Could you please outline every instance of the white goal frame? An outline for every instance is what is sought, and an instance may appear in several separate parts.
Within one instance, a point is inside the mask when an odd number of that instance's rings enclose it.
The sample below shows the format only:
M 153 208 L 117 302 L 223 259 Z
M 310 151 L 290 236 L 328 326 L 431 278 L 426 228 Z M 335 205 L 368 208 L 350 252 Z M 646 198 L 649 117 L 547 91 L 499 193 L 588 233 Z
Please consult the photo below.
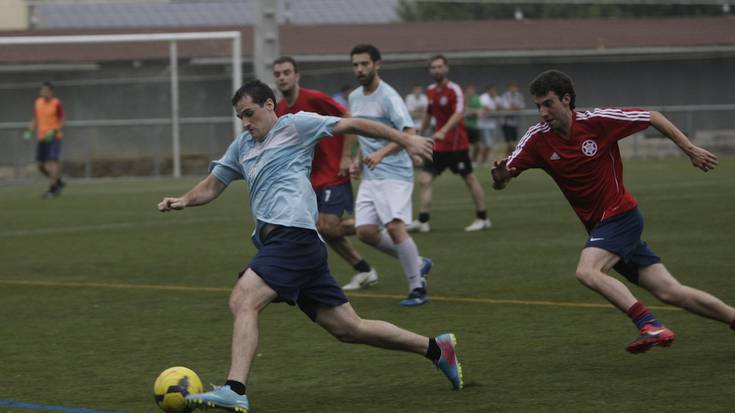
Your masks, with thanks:
M 216 32 L 147 33 L 133 34 L 39 36 L 16 36 L 0 37 L 0 45 L 80 44 L 99 43 L 159 42 L 169 42 L 169 50 L 171 94 L 171 109 L 173 177 L 181 177 L 180 130 L 178 62 L 178 52 L 177 43 L 181 41 L 204 40 L 231 40 L 232 48 L 231 62 L 232 70 L 232 87 L 235 91 L 241 86 L 242 76 L 242 65 L 241 54 L 242 46 L 241 33 L 237 31 L 220 31 Z M 235 137 L 243 131 L 240 121 L 233 116 L 233 129 Z

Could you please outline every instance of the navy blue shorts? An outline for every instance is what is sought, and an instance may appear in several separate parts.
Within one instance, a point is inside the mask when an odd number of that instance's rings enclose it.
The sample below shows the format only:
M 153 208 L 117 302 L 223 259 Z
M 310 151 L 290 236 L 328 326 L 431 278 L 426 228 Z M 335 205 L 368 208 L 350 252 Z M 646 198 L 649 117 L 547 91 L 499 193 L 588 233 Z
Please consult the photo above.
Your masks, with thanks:
M 638 285 L 639 268 L 662 262 L 661 260 L 641 238 L 643 227 L 643 216 L 637 207 L 632 210 L 597 223 L 591 231 L 585 247 L 594 247 L 606 250 L 620 257 L 620 261 L 612 268 L 633 283 Z
M 344 212 L 353 213 L 354 209 L 354 199 L 351 182 L 349 180 L 344 183 L 332 186 L 327 186 L 319 190 L 315 190 L 317 201 L 317 208 L 319 213 L 333 214 L 341 217 Z
M 61 141 L 54 139 L 50 142 L 40 141 L 38 142 L 36 154 L 36 160 L 40 162 L 53 161 L 58 161 L 60 156 L 61 148 Z
M 298 304 L 299 308 L 314 322 L 319 306 L 336 307 L 349 301 L 335 279 L 331 276 L 327 261 L 326 247 L 314 230 L 290 227 L 277 227 L 268 234 L 263 244 L 249 264 L 249 268 L 261 277 L 278 295 L 277 302 L 283 301 L 291 305 Z M 257 241 L 253 240 L 257 247 Z

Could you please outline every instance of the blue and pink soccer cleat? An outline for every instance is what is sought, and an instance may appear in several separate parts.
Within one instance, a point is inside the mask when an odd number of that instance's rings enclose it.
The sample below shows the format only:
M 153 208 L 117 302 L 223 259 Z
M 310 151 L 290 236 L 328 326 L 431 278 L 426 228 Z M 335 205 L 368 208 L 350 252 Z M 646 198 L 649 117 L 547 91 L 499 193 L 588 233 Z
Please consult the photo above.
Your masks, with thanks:
M 441 355 L 439 359 L 435 364 L 451 382 L 454 390 L 458 390 L 462 389 L 463 385 L 462 369 L 456 354 L 457 339 L 453 333 L 447 333 L 436 337 L 435 339 L 437 344 L 441 350 Z
M 186 398 L 186 403 L 189 408 L 216 408 L 223 409 L 239 413 L 248 413 L 250 408 L 248 399 L 246 395 L 240 395 L 231 389 L 227 384 L 208 392 L 197 394 L 189 394 Z

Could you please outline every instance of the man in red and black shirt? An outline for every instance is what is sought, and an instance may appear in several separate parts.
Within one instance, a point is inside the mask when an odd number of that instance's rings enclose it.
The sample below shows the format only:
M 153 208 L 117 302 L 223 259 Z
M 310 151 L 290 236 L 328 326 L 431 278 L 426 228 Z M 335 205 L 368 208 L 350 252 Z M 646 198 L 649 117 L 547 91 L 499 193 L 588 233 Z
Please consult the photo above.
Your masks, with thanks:
M 484 191 L 473 171 L 473 167 L 469 155 L 469 146 L 464 119 L 464 95 L 461 88 L 447 78 L 449 70 L 448 61 L 444 55 L 436 55 L 430 59 L 430 73 L 435 82 L 426 90 L 429 104 L 421 126 L 420 134 L 423 135 L 429 127 L 431 118 L 435 120 L 434 147 L 433 161 L 424 165 L 419 177 L 421 206 L 418 218 L 408 227 L 409 231 L 427 232 L 431 229 L 429 223 L 432 198 L 432 183 L 434 178 L 439 176 L 446 168 L 461 176 L 472 196 L 476 211 L 476 218 L 469 226 L 465 227 L 465 231 L 476 231 L 491 228 L 491 223 L 487 216 Z
M 528 129 L 510 157 L 495 163 L 492 173 L 495 188 L 500 189 L 526 169 L 541 168 L 553 178 L 586 228 L 589 237 L 579 259 L 576 275 L 581 283 L 600 294 L 630 317 L 640 331 L 639 336 L 626 347 L 630 353 L 644 352 L 653 346 L 669 346 L 675 338 L 673 332 L 662 325 L 622 282 L 607 274 L 613 268 L 633 283 L 645 288 L 662 301 L 702 316 L 727 323 L 735 330 L 735 309 L 708 293 L 680 284 L 669 272 L 660 259 L 641 238 L 643 220 L 636 201 L 623 185 L 623 169 L 617 141 L 652 126 L 676 144 L 690 159 L 693 165 L 706 172 L 717 166 L 717 157 L 706 150 L 696 146 L 675 126 L 659 112 L 636 109 L 595 109 L 591 111 L 574 111 L 576 96 L 571 79 L 562 72 L 551 70 L 542 73 L 530 84 L 530 92 L 544 121 Z
M 322 139 L 315 148 L 310 178 L 312 186 L 317 196 L 317 205 L 319 213 L 317 226 L 318 230 L 330 247 L 351 265 L 357 272 L 352 281 L 342 288 L 349 290 L 362 288 L 377 282 L 378 277 L 376 272 L 361 256 L 346 237 L 355 234 L 354 220 L 341 218 L 344 212 L 352 213 L 354 209 L 354 201 L 349 172 L 349 168 L 352 162 L 351 150 L 356 138 L 353 134 Z M 322 92 L 300 87 L 298 65 L 291 56 L 284 56 L 275 60 L 273 67 L 273 74 L 282 97 L 277 104 L 276 113 L 279 117 L 287 113 L 312 112 L 322 115 L 349 117 L 347 109 Z

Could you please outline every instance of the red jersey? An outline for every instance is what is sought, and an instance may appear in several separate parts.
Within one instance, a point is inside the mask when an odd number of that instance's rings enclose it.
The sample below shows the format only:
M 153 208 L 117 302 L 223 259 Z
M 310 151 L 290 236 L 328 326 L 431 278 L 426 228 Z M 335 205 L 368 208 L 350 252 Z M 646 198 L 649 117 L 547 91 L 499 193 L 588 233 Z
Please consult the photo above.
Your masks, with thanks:
M 629 211 L 637 206 L 637 202 L 623 185 L 623 169 L 617 141 L 639 131 L 646 129 L 650 124 L 650 112 L 638 109 L 594 109 L 593 111 L 573 112 L 569 140 L 562 138 L 545 123 L 540 123 L 528 129 L 515 150 L 508 159 L 508 167 L 516 168 L 518 172 L 531 168 L 540 168 L 545 170 L 555 181 L 589 232 L 597 223 L 605 219 Z
M 448 81 L 442 88 L 435 83 L 429 86 L 427 90 L 427 95 L 429 103 L 427 109 L 427 113 L 434 117 L 436 125 L 436 130 L 441 129 L 455 112 L 464 112 L 464 96 L 460 87 L 454 82 Z M 464 121 L 462 118 L 457 125 L 445 134 L 445 138 L 441 140 L 434 140 L 434 152 L 448 152 L 465 150 L 469 150 L 469 145 Z
M 313 188 L 319 190 L 325 187 L 340 184 L 349 180 L 349 176 L 338 176 L 344 143 L 344 136 L 336 135 L 319 141 L 315 148 L 310 178 Z M 276 114 L 280 116 L 290 113 L 296 113 L 301 111 L 312 112 L 322 115 L 342 117 L 348 110 L 326 94 L 315 90 L 299 88 L 299 94 L 293 105 L 289 107 L 285 99 L 281 99 L 276 106 Z

